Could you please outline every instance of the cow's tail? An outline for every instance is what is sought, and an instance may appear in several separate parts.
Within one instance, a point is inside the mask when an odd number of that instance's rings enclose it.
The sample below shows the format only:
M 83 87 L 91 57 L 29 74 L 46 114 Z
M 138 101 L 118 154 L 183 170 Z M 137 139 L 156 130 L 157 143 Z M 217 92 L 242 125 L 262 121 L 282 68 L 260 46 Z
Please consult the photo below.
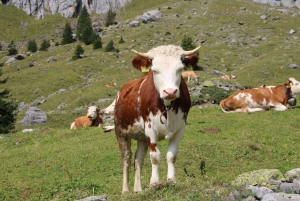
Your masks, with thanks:
M 224 108 L 227 108 L 225 107 L 225 103 L 226 99 L 222 99 L 224 100 L 221 100 L 219 105 L 220 105 L 221 110 L 225 113 L 230 113 L 230 111 L 228 111 Z

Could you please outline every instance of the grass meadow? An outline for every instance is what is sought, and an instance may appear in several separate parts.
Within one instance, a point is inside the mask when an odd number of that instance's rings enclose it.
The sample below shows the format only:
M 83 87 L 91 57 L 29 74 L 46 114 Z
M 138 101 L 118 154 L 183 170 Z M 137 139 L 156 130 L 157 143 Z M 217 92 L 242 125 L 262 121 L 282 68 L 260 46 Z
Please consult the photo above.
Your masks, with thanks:
M 224 83 L 252 87 L 283 84 L 289 76 L 300 80 L 299 68 L 293 69 L 287 66 L 292 63 L 300 65 L 299 48 L 300 37 L 299 16 L 299 9 L 295 8 L 272 7 L 265 4 L 256 4 L 249 0 L 182 1 L 160 0 L 155 1 L 133 0 L 123 8 L 117 9 L 117 25 L 102 28 L 101 39 L 104 47 L 111 39 L 120 53 L 105 52 L 103 47 L 94 51 L 92 45 L 87 46 L 79 42 L 67 45 L 54 46 L 56 42 L 60 43 L 62 31 L 66 22 L 74 23 L 77 19 L 65 19 L 59 15 L 47 16 L 41 20 L 36 20 L 14 7 L 0 5 L 0 40 L 9 43 L 13 41 L 17 44 L 19 53 L 25 55 L 25 59 L 9 64 L 4 63 L 9 57 L 6 50 L 0 51 L 0 67 L 3 73 L 1 78 L 10 77 L 6 85 L 0 85 L 0 91 L 9 87 L 13 99 L 18 103 L 30 104 L 36 100 L 46 100 L 43 104 L 36 106 L 46 112 L 48 119 L 45 124 L 38 126 L 22 126 L 17 123 L 24 118 L 25 110 L 18 112 L 15 132 L 2 136 L 0 143 L 0 200 L 10 201 L 15 200 L 75 200 L 94 195 L 107 195 L 110 200 L 161 200 L 165 201 L 190 200 L 221 200 L 233 190 L 228 184 L 238 175 L 248 171 L 267 168 L 277 168 L 283 173 L 294 168 L 299 168 L 299 103 L 285 112 L 270 111 L 252 114 L 224 114 L 218 106 L 204 108 L 194 107 L 190 110 L 186 132 L 180 144 L 178 158 L 176 164 L 177 184 L 165 184 L 167 168 L 165 158 L 167 141 L 161 141 L 159 145 L 162 155 L 160 174 L 162 184 L 154 188 L 148 188 L 151 171 L 149 156 L 145 158 L 142 179 L 144 192 L 137 194 L 132 192 L 122 195 L 121 191 L 122 175 L 120 164 L 120 156 L 114 132 L 104 133 L 101 128 L 86 128 L 74 131 L 69 130 L 70 124 L 75 118 L 85 114 L 84 109 L 78 109 L 93 103 L 102 108 L 107 107 L 115 98 L 117 93 L 125 82 L 140 77 L 142 73 L 132 68 L 131 61 L 134 56 L 130 49 L 145 52 L 156 46 L 169 44 L 180 45 L 184 35 L 192 37 L 196 45 L 201 45 L 197 73 L 200 84 L 208 80 L 218 82 L 214 70 L 236 75 L 236 79 Z M 128 23 L 138 15 L 142 15 L 145 10 L 159 9 L 163 16 L 160 20 L 146 24 L 141 23 L 139 27 L 129 27 Z M 50 40 L 51 46 L 48 50 L 27 54 L 26 43 L 35 38 L 39 47 L 43 39 Z M 85 57 L 75 61 L 71 59 L 78 44 L 83 45 Z M 90 14 L 93 19 L 103 19 L 105 15 Z M 26 128 L 35 129 L 30 133 L 21 133 Z M 104 85 L 115 82 L 117 86 L 108 88 Z M 295 34 L 289 35 L 290 28 L 296 30 Z M 268 15 L 267 19 L 261 20 L 260 15 Z M 126 41 L 121 44 L 117 42 L 121 37 Z M 199 84 L 191 81 L 190 88 Z M 133 173 L 129 184 L 133 187 Z M 66 89 L 65 93 L 59 93 L 59 89 Z M 49 63 L 49 58 L 57 60 Z M 105 102 L 98 101 L 106 98 Z
M 122 174 L 119 151 L 114 132 L 104 133 L 101 128 L 86 128 L 74 131 L 66 128 L 36 127 L 32 133 L 24 133 L 20 132 L 12 134 L 1 140 L 0 148 L 1 154 L 0 197 L 4 200 L 74 200 L 94 195 L 107 195 L 110 200 L 210 200 L 214 198 L 221 201 L 232 189 L 229 185 L 239 174 L 249 171 L 260 169 L 278 169 L 283 173 L 299 166 L 298 157 L 300 153 L 298 148 L 299 130 L 298 118 L 299 108 L 292 108 L 285 112 L 277 112 L 271 111 L 252 114 L 225 114 L 216 106 L 201 108 L 197 106 L 192 108 L 188 118 L 186 132 L 180 144 L 176 167 L 177 185 L 165 183 L 167 168 L 165 157 L 167 145 L 167 141 L 160 141 L 159 145 L 162 155 L 160 166 L 160 173 L 161 185 L 156 188 L 149 188 L 149 182 L 151 174 L 151 166 L 149 155 L 146 156 L 142 176 L 142 184 L 145 191 L 139 194 L 131 192 L 127 194 L 121 194 Z M 133 171 L 130 175 L 130 186 L 133 190 Z M 137 144 L 133 143 L 133 152 Z M 202 162 L 206 167 L 200 168 Z

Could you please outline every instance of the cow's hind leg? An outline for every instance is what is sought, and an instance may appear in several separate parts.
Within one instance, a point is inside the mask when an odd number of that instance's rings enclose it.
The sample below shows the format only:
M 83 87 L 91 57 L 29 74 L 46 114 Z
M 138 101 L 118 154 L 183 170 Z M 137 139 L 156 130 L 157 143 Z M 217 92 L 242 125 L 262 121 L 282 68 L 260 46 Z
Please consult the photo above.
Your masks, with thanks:
M 143 141 L 137 141 L 137 149 L 135 155 L 135 175 L 134 190 L 135 192 L 139 192 L 142 191 L 141 178 L 141 172 L 145 156 L 147 152 L 148 147 L 147 142 Z
M 124 136 L 121 136 L 116 130 L 117 138 L 118 142 L 121 153 L 121 160 L 123 172 L 123 180 L 122 193 L 130 191 L 129 190 L 128 182 L 129 180 L 129 171 L 131 164 L 132 151 L 131 150 L 131 139 Z

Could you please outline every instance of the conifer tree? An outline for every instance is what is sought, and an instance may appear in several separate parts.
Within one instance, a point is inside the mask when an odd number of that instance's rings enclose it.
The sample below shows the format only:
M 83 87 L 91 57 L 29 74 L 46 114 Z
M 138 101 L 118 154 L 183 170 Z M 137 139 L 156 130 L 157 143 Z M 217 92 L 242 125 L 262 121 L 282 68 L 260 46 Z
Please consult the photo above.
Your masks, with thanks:
M 31 39 L 33 40 L 29 40 L 27 46 L 27 51 L 34 52 L 38 51 L 37 50 L 37 44 L 35 40 L 36 39 Z
M 106 19 L 105 22 L 105 26 L 107 27 L 114 24 L 115 22 L 115 18 L 116 14 L 112 11 L 112 9 L 111 7 L 107 13 Z
M 9 50 L 8 48 L 8 56 L 10 56 L 18 53 L 18 52 L 14 43 L 14 41 L 10 41 L 12 42 L 8 45 Z
M 17 104 L 11 100 L 8 99 L 11 97 L 9 88 L 8 90 L 6 87 L 3 91 L 0 91 L 0 134 L 6 134 L 13 130 L 15 128 L 16 114 Z M 0 80 L 0 84 L 4 84 L 7 82 L 8 78 L 7 76 L 5 79 Z M 0 76 L 2 76 L 2 71 L 0 68 Z
M 115 50 L 114 43 L 112 40 L 106 45 L 105 50 L 105 52 L 114 52 Z
M 73 34 L 72 31 L 72 29 L 70 23 L 66 23 L 63 33 L 63 37 L 62 40 L 61 45 L 69 44 L 74 42 L 72 34 Z
M 76 35 L 79 40 L 83 42 L 87 45 L 91 44 L 92 42 L 93 29 L 92 28 L 92 23 L 87 10 L 85 6 L 84 5 L 83 9 L 82 9 L 78 19 Z
M 39 50 L 42 51 L 47 51 L 50 46 L 50 44 L 49 40 L 44 39 L 42 43 L 41 42 L 41 46 Z

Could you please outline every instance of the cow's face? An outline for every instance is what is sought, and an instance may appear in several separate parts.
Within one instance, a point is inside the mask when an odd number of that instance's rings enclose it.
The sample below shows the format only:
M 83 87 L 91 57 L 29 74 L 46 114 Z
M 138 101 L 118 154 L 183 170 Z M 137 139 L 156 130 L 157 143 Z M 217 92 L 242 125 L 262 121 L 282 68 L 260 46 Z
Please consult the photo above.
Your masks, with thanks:
M 97 116 L 98 111 L 99 113 L 99 108 L 98 108 L 95 106 L 90 106 L 87 111 L 87 117 L 91 119 L 95 119 Z
M 192 66 L 196 65 L 198 61 L 198 56 L 195 60 L 195 55 L 192 57 L 186 57 L 191 54 L 197 51 L 200 47 L 197 48 L 191 51 L 184 51 L 181 47 L 177 46 L 167 45 L 169 46 L 160 46 L 151 50 L 147 53 L 141 53 L 135 52 L 144 58 L 149 60 L 149 63 L 145 62 L 137 61 L 133 60 L 133 64 L 135 68 L 142 69 L 138 64 L 146 64 L 148 68 L 152 71 L 153 75 L 153 79 L 156 89 L 160 96 L 160 98 L 164 100 L 165 105 L 170 105 L 171 101 L 179 97 L 180 93 L 179 89 L 181 81 L 181 74 L 184 69 L 186 65 L 192 65 Z
M 290 77 L 292 78 L 289 78 L 291 89 L 291 91 L 293 95 L 295 94 L 299 94 L 300 92 L 300 82 L 296 80 L 297 79 Z

